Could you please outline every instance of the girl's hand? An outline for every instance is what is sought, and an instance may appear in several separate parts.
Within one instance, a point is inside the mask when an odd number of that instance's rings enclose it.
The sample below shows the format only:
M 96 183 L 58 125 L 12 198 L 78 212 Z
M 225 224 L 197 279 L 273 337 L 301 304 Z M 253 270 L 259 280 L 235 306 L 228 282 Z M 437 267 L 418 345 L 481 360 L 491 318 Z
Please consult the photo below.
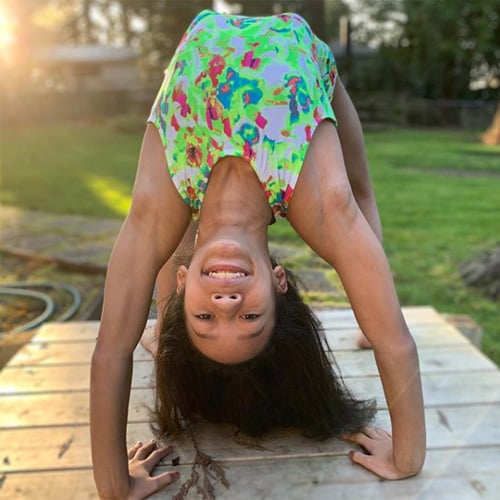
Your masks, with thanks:
M 349 455 L 352 462 L 360 465 L 382 478 L 392 480 L 397 480 L 412 476 L 419 472 L 407 472 L 399 470 L 394 462 L 392 437 L 390 433 L 382 429 L 378 428 L 364 427 L 361 432 L 351 434 L 343 435 L 343 439 L 357 444 L 361 447 L 361 451 L 350 450 Z
M 146 444 L 138 443 L 128 450 L 130 485 L 130 489 L 128 497 L 129 500 L 142 500 L 153 494 L 179 478 L 180 474 L 178 471 L 170 472 L 166 472 L 156 476 L 150 476 L 153 470 L 162 458 L 170 454 L 173 448 L 170 446 L 156 449 L 156 440 L 152 440 Z

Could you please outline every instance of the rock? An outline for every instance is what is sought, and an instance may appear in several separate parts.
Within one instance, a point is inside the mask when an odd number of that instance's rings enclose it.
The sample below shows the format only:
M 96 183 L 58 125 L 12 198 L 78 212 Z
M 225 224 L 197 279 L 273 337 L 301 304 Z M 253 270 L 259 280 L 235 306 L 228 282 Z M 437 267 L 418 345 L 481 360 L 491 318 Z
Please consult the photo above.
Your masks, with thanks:
M 493 250 L 487 251 L 462 263 L 459 269 L 460 274 L 463 280 L 466 285 L 478 288 L 494 300 L 500 300 L 500 243 Z

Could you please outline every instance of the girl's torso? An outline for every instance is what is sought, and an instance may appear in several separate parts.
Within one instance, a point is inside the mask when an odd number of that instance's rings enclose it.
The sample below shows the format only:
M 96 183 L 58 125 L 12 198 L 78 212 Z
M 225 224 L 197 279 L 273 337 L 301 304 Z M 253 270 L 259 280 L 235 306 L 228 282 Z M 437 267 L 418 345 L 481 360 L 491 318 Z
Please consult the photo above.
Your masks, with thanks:
M 244 158 L 252 168 L 262 186 L 274 214 L 284 217 L 304 160 L 308 145 L 317 126 L 324 119 L 336 120 L 330 103 L 337 73 L 334 59 L 329 48 L 314 35 L 305 21 L 295 13 L 257 18 L 225 15 L 203 10 L 193 21 L 184 35 L 166 72 L 165 79 L 153 107 L 150 118 L 160 131 L 170 173 L 177 189 L 196 217 L 199 213 L 212 169 L 221 158 L 232 156 Z

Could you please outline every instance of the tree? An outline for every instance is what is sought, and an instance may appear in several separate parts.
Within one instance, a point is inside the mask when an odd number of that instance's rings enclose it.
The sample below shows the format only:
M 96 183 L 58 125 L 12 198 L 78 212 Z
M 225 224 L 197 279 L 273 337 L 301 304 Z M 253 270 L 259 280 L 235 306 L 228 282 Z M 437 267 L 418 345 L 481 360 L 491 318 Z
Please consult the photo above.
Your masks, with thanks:
M 28 52 L 45 44 L 54 43 L 69 43 L 78 44 L 95 43 L 133 46 L 141 55 L 141 64 L 147 77 L 158 79 L 177 45 L 183 33 L 194 16 L 201 10 L 213 8 L 214 0 L 4 0 L 9 10 L 13 12 L 19 26 L 18 47 L 22 47 Z M 300 13 L 307 20 L 316 34 L 327 41 L 332 39 L 338 25 L 337 15 L 346 13 L 347 9 L 342 0 L 225 0 L 230 4 L 239 5 L 242 14 L 260 16 L 289 11 Z
M 47 6 L 47 2 L 40 0 L 27 0 L 17 1 L 4 1 L 2 6 L 6 14 L 12 19 L 14 28 L 13 33 L 13 41 L 6 56 L 4 69 L 9 78 L 4 78 L 2 91 L 9 95 L 15 95 L 30 86 L 30 75 L 32 70 L 31 59 L 35 49 L 53 43 L 58 40 L 58 33 L 54 31 L 51 23 L 40 14 Z
M 225 0 L 227 4 L 240 5 L 241 14 L 249 16 L 265 16 L 283 12 L 294 12 L 300 14 L 307 20 L 315 34 L 321 38 L 326 40 L 325 7 L 325 0 Z
M 471 74 L 477 79 L 488 79 L 492 81 L 500 76 L 500 0 L 358 0 L 357 9 L 363 15 L 355 25 L 354 31 L 359 40 L 379 43 L 385 60 L 386 71 L 378 83 L 384 86 L 388 69 L 399 89 L 409 89 L 416 95 L 428 98 L 466 98 L 470 93 Z
M 55 43 L 72 43 L 76 44 L 97 43 L 117 45 L 132 45 L 139 51 L 146 75 L 161 75 L 163 69 L 166 65 L 183 33 L 194 16 L 203 9 L 212 8 L 214 0 L 11 0 L 5 3 L 9 13 L 17 20 L 18 30 L 15 48 L 17 60 L 26 60 L 25 55 L 46 44 Z
M 165 67 L 173 53 L 183 33 L 194 16 L 198 11 L 211 6 L 212 2 L 202 1 L 189 2 L 178 0 L 161 0 L 135 1 L 131 6 L 123 6 L 125 12 L 139 19 L 143 25 L 140 31 L 134 34 L 135 42 L 142 56 L 143 65 L 148 75 L 156 74 Z

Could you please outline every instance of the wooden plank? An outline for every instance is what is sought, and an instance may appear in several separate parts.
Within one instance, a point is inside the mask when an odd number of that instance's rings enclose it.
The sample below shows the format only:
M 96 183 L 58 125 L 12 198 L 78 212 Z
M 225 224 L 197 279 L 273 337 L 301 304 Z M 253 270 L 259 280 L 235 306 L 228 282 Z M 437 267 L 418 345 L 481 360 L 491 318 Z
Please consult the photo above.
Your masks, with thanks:
M 437 450 L 429 452 L 424 469 L 419 476 L 401 481 L 380 481 L 375 476 L 359 467 L 351 464 L 346 456 L 302 458 L 265 461 L 241 461 L 225 463 L 226 475 L 230 485 L 227 490 L 220 484 L 216 485 L 216 499 L 247 500 L 259 499 L 266 500 L 319 500 L 365 498 L 436 500 L 467 500 L 476 498 L 496 500 L 500 486 L 500 477 L 498 473 L 498 459 L 500 447 L 486 449 L 465 449 L 458 453 L 454 450 Z M 0 476 L 2 498 L 24 500 L 40 499 L 76 500 L 97 498 L 90 469 L 80 470 L 36 472 Z M 171 498 L 190 474 L 190 467 L 179 467 L 181 479 L 151 498 Z M 186 499 L 200 498 L 193 492 Z M 159 467 L 157 473 L 173 469 Z
M 87 340 L 82 342 L 54 341 L 43 341 L 37 335 L 34 340 L 20 350 L 10 362 L 8 366 L 34 366 L 52 364 L 73 364 L 90 363 L 95 344 L 94 340 Z M 467 346 L 471 343 L 453 327 L 449 325 L 438 327 L 432 325 L 412 328 L 412 333 L 418 347 L 446 347 L 458 345 Z M 330 330 L 325 333 L 330 346 L 334 351 L 349 350 L 356 350 L 356 330 Z M 147 360 L 151 358 L 150 354 L 139 344 L 135 354 L 135 360 Z
M 355 498 L 360 495 L 372 498 L 496 498 L 500 484 L 500 371 L 431 307 L 403 308 L 419 348 L 426 407 L 429 452 L 424 472 L 416 478 L 399 482 L 379 481 L 375 476 L 350 463 L 347 456 L 350 444 L 337 440 L 318 442 L 308 440 L 289 430 L 277 431 L 258 441 L 234 435 L 234 427 L 204 424 L 196 427 L 196 438 L 201 450 L 225 463 L 231 487 L 227 492 L 218 484 L 216 498 L 247 499 Z M 90 467 L 88 416 L 88 389 L 89 365 L 97 332 L 98 322 L 46 326 L 0 375 L 0 443 L 0 498 L 96 498 Z M 337 360 L 348 385 L 358 397 L 376 397 L 381 407 L 385 407 L 382 390 L 371 351 L 354 350 L 357 326 L 351 310 L 318 313 L 324 320 Z M 154 395 L 149 385 L 153 365 L 150 355 L 139 346 L 135 354 L 135 367 L 129 414 L 128 441 L 146 440 L 152 435 L 148 423 Z M 175 441 L 181 461 L 182 480 L 187 479 L 194 454 L 193 443 L 187 435 Z M 375 424 L 388 428 L 389 414 L 383 409 L 378 414 Z M 169 497 L 178 490 L 177 484 L 155 498 Z
M 9 362 L 9 367 L 24 366 L 54 365 L 59 364 L 73 365 L 78 364 L 90 364 L 95 344 L 95 342 L 33 342 L 23 347 Z M 139 344 L 136 349 L 134 355 L 134 360 L 151 360 L 151 354 L 147 351 Z
M 429 347 L 423 347 L 419 349 L 419 357 L 421 374 L 439 374 L 463 372 L 496 371 L 498 370 L 497 366 L 486 356 L 470 344 L 463 344 L 461 345 L 455 345 L 444 348 L 437 349 Z M 375 363 L 373 351 L 369 350 L 357 350 L 353 351 L 340 351 L 332 353 L 344 378 L 364 376 L 378 376 L 378 370 Z
M 72 365 L 61 365 L 18 366 L 5 368 L 0 374 L 0 395 L 15 394 L 27 394 L 49 392 L 82 391 L 89 391 L 90 365 L 86 364 Z M 135 361 L 132 384 L 133 388 L 146 388 L 152 386 L 153 362 L 149 361 Z
M 99 321 L 72 321 L 63 323 L 51 322 L 45 323 L 37 332 L 32 342 L 95 342 L 98 334 L 99 325 Z M 147 324 L 151 325 L 156 322 L 153 320 L 148 320 Z
M 37 427 L 67 425 L 87 425 L 89 416 L 89 393 L 85 392 L 44 393 L 27 395 L 8 395 L 0 398 L 0 429 L 11 429 L 25 427 Z M 149 420 L 150 411 L 153 407 L 153 391 L 146 389 L 132 389 L 129 408 L 129 422 L 145 422 Z
M 39 328 L 32 342 L 95 342 L 98 332 L 99 322 L 95 321 L 74 321 L 61 323 L 53 322 L 46 323 Z
M 34 342 L 53 342 L 94 341 L 97 335 L 99 323 L 95 321 L 83 321 L 62 323 L 50 322 L 43 325 L 38 331 Z M 333 309 L 335 310 L 314 311 L 327 329 L 357 329 L 358 326 L 351 309 Z M 403 307 L 402 310 L 407 322 L 415 326 L 424 325 L 443 325 L 448 323 L 431 307 L 425 306 L 417 306 L 415 307 Z M 147 324 L 153 324 L 155 320 L 149 320 Z
M 99 325 L 98 321 L 71 322 L 63 323 L 50 322 L 45 324 L 39 329 L 33 342 L 69 342 L 94 341 L 97 336 Z M 450 326 L 448 322 L 439 315 L 432 307 L 424 306 L 418 307 L 403 307 L 402 312 L 409 325 L 415 328 L 427 327 L 432 326 L 437 327 Z M 351 309 L 335 309 L 331 310 L 315 311 L 316 316 L 320 319 L 325 329 L 330 330 L 358 330 L 358 324 Z M 156 320 L 148 320 L 148 325 L 154 324 Z
M 222 460 L 257 459 L 281 458 L 286 457 L 327 456 L 347 454 L 355 446 L 337 439 L 318 441 L 310 440 L 291 430 L 277 430 L 260 439 L 241 439 L 234 436 L 234 427 L 205 424 L 196 427 L 196 436 L 199 447 L 205 452 Z M 476 405 L 459 407 L 444 407 L 425 409 L 428 441 L 427 448 L 431 450 L 440 449 L 457 449 L 500 446 L 500 405 Z M 390 419 L 388 410 L 378 412 L 374 425 L 390 429 Z
M 90 363 L 95 343 L 93 342 L 80 342 L 76 343 L 58 342 L 31 342 L 20 350 L 12 359 L 9 363 L 9 367 L 16 366 L 32 366 L 54 364 L 73 364 Z
M 353 312 L 350 308 L 344 309 L 332 309 L 315 311 L 316 315 L 326 329 L 333 329 L 358 328 L 358 324 Z M 433 307 L 425 306 L 410 306 L 402 308 L 402 312 L 408 324 L 415 326 L 428 325 L 436 325 L 438 326 L 448 324 L 444 319 Z
M 500 402 L 500 371 L 489 371 L 487 372 L 466 372 L 448 375 L 422 375 L 422 381 L 425 407 L 431 406 L 475 404 L 482 404 L 487 403 L 496 404 Z M 379 408 L 386 408 L 384 397 L 379 377 L 361 377 L 349 379 L 348 386 L 356 396 L 362 399 L 376 398 Z
M 7 500 L 50 500 L 54 499 L 61 500 L 83 500 L 98 499 L 94 484 L 92 472 L 90 469 L 82 471 L 53 471 L 41 473 L 25 474 L 7 474 L 3 476 L 0 475 L 0 498 Z
M 495 498 L 500 481 L 491 464 L 486 466 L 463 471 L 462 463 L 474 464 L 475 460 L 492 459 L 499 448 L 493 450 L 465 453 L 459 462 L 454 459 L 455 452 L 435 452 L 429 458 L 429 464 L 419 476 L 402 481 L 380 481 L 370 473 L 357 466 L 353 466 L 346 457 L 333 457 L 327 461 L 321 457 L 307 459 L 262 461 L 252 463 L 240 462 L 227 464 L 226 476 L 230 484 L 228 491 L 220 485 L 216 485 L 216 494 L 218 499 L 250 500 L 255 499 L 319 500 L 365 498 L 402 499 L 427 499 L 446 498 L 450 499 Z M 162 498 L 161 494 L 152 498 Z
M 24 472 L 91 467 L 89 443 L 89 429 L 87 425 L 0 430 L 0 472 Z M 203 451 L 220 460 L 267 459 L 271 458 L 346 455 L 353 445 L 336 439 L 321 441 L 310 440 L 291 430 L 277 430 L 259 439 L 252 439 L 235 436 L 235 427 L 227 425 L 200 424 L 195 427 L 196 440 Z M 440 407 L 426 410 L 428 449 L 460 448 L 500 446 L 500 405 L 476 405 L 460 407 Z M 129 446 L 140 440 L 146 442 L 154 436 L 148 423 L 129 423 L 127 437 Z M 191 463 L 193 458 L 193 444 L 186 434 L 183 438 L 168 441 L 176 446 L 175 454 L 179 455 L 181 464 Z M 380 411 L 374 425 L 390 428 L 388 411 Z
M 0 373 L 0 394 L 25 394 L 43 392 L 76 391 L 89 390 L 89 364 L 72 365 L 68 364 L 55 365 L 42 363 L 38 365 L 13 365 L 6 368 Z M 419 354 L 422 374 L 442 374 L 454 372 L 475 372 L 493 370 L 499 370 L 493 362 L 470 344 L 465 344 L 441 349 L 421 348 Z M 378 372 L 374 361 L 373 352 L 368 350 L 340 351 L 333 353 L 343 376 L 347 381 L 350 377 L 371 376 L 378 376 Z M 137 352 L 132 384 L 133 388 L 145 388 L 152 386 L 153 363 L 150 356 L 139 346 Z
M 54 364 L 77 364 L 90 362 L 94 348 L 98 322 L 80 323 L 72 329 L 64 324 L 50 324 L 43 327 L 30 343 L 22 348 L 10 362 L 8 366 L 32 366 Z M 447 323 L 441 325 L 427 324 L 411 327 L 412 334 L 418 347 L 445 347 L 458 345 L 467 346 L 469 342 L 458 330 Z M 334 352 L 346 350 L 357 350 L 356 341 L 357 329 L 326 329 L 326 335 L 331 348 Z M 146 360 L 150 359 L 149 353 L 139 345 L 135 355 L 137 360 Z M 62 334 L 56 334 L 63 325 Z
M 442 466 L 435 469 L 426 468 L 420 476 L 402 481 L 379 481 L 371 474 L 356 466 L 351 465 L 345 457 L 334 457 L 329 460 L 318 458 L 265 462 L 258 462 L 251 464 L 244 462 L 228 464 L 226 474 L 231 487 L 227 490 L 220 485 L 216 486 L 217 499 L 247 500 L 256 499 L 319 500 L 365 498 L 402 499 L 427 499 L 446 498 L 451 499 L 496 498 L 500 482 L 492 467 L 485 467 L 485 472 L 457 474 L 457 469 L 461 470 L 460 464 L 457 468 L 452 453 L 436 453 L 437 457 L 431 457 L 432 462 Z M 468 462 L 480 459 L 492 459 L 493 453 L 470 453 L 471 457 Z M 160 494 L 152 498 L 161 498 Z
M 465 337 L 453 326 L 448 324 L 444 325 L 428 325 L 414 326 L 410 325 L 410 329 L 413 337 L 418 348 L 427 347 L 437 348 L 458 345 L 470 345 L 469 340 Z M 359 329 L 345 329 L 325 330 L 325 334 L 330 347 L 334 352 L 342 350 L 353 350 L 357 349 L 356 340 Z
M 83 392 L 46 394 L 48 393 L 22 395 L 7 395 L 0 398 L 0 428 L 29 427 L 33 426 L 86 424 L 88 417 L 88 392 Z M 422 375 L 425 406 L 441 406 L 491 403 L 497 405 L 500 401 L 500 371 L 466 372 L 454 375 Z M 379 377 L 361 377 L 349 379 L 348 385 L 358 398 L 375 398 L 380 409 L 386 409 L 385 401 Z M 131 393 L 129 417 L 130 421 L 146 421 L 148 417 L 148 409 L 153 407 L 153 391 L 149 389 L 132 389 Z

